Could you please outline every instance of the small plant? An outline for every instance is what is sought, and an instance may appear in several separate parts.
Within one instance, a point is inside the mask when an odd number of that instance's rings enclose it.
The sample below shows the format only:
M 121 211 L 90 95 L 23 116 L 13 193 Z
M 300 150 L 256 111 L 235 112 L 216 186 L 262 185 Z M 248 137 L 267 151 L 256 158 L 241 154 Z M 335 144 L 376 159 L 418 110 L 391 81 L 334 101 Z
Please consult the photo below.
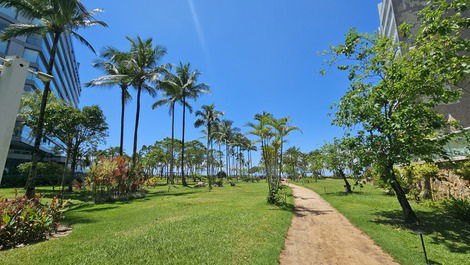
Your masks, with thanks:
M 470 161 L 465 161 L 467 162 L 462 163 L 456 171 L 456 173 L 460 175 L 466 180 L 470 180 Z
M 451 199 L 444 200 L 442 203 L 444 211 L 450 215 L 454 216 L 454 217 L 470 223 L 470 200 L 462 198 L 456 198 L 452 197 Z
M 14 199 L 2 199 L 0 202 L 0 249 L 12 248 L 22 244 L 27 244 L 37 242 L 46 239 L 51 233 L 55 232 L 62 217 L 57 198 L 54 198 L 50 204 L 44 204 L 40 203 L 41 196 L 37 195 L 32 199 L 28 199 L 25 197 L 18 197 Z

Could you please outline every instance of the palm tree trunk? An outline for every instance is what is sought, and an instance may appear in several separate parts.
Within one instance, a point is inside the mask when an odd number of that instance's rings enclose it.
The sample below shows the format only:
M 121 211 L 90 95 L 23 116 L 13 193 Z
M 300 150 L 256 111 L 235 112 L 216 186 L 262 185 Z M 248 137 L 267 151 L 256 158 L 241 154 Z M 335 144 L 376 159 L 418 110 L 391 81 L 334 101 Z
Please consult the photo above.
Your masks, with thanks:
M 211 129 L 210 122 L 207 126 L 207 163 L 207 174 L 209 185 L 209 192 L 212 188 L 212 180 L 210 174 L 211 173 L 210 170 L 211 157 L 209 156 L 211 151 L 210 147 L 211 137 Z
M 33 198 L 35 193 L 35 181 L 37 177 L 37 166 L 39 159 L 40 145 L 42 140 L 46 107 L 49 93 L 50 91 L 50 82 L 46 82 L 45 85 L 44 90 L 41 101 L 40 111 L 38 119 L 38 125 L 37 129 L 35 133 L 35 138 L 34 147 L 32 151 L 32 162 L 31 169 L 29 173 L 25 188 L 26 190 L 26 198 Z M 61 32 L 54 32 L 54 38 L 47 68 L 47 74 L 52 75 L 53 73 L 53 68 L 55 61 L 55 57 L 58 47 L 59 39 L 60 41 Z
M 225 144 L 226 150 L 225 155 L 226 163 L 225 167 L 226 165 L 226 170 L 227 180 L 229 177 L 229 154 L 227 141 L 225 139 Z
M 188 185 L 185 178 L 184 165 L 184 160 L 185 142 L 185 117 L 186 103 L 186 99 L 185 92 L 183 89 L 183 112 L 182 131 L 182 143 L 181 162 L 181 166 L 182 184 L 184 186 L 188 186 Z
M 142 87 L 140 86 L 138 86 L 137 102 L 136 111 L 136 118 L 135 122 L 134 139 L 133 147 L 132 164 L 132 170 L 135 169 L 137 154 L 136 152 L 137 150 L 138 131 L 140 114 L 140 102 Z
M 280 177 L 282 177 L 283 171 L 283 137 L 281 137 L 280 150 L 280 158 L 279 173 Z
M 123 147 L 124 131 L 125 113 L 125 92 L 126 88 L 125 87 L 121 87 L 122 92 L 121 97 L 121 120 L 120 143 L 119 152 L 120 156 L 123 156 Z
M 174 166 L 174 132 L 175 114 L 174 112 L 175 106 L 176 105 L 172 104 L 171 109 L 172 116 L 172 120 L 171 145 L 171 149 L 170 168 L 170 183 L 173 184 L 174 184 L 174 170 L 173 172 Z

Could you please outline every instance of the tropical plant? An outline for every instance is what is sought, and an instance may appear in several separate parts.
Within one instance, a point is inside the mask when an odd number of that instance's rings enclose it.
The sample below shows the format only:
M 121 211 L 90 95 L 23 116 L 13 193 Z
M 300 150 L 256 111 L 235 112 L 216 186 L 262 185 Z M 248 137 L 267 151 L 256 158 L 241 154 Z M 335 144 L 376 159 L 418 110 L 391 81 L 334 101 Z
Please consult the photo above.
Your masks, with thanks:
M 184 64 L 180 63 L 178 67 L 176 67 L 176 73 L 166 72 L 166 78 L 159 83 L 161 87 L 167 88 L 171 87 L 177 91 L 181 91 L 182 95 L 180 99 L 179 99 L 183 107 L 182 130 L 182 141 L 181 162 L 182 184 L 186 186 L 187 184 L 185 176 L 184 164 L 185 154 L 184 156 L 185 148 L 185 132 L 186 110 L 188 104 L 187 99 L 197 99 L 201 93 L 209 93 L 209 86 L 204 83 L 198 83 L 198 79 L 200 76 L 200 72 L 192 69 L 190 64 Z
M 162 99 L 154 103 L 151 107 L 154 109 L 163 105 L 168 105 L 169 109 L 169 113 L 171 116 L 171 146 L 170 155 L 171 153 L 170 160 L 170 173 L 169 182 L 174 185 L 174 157 L 175 159 L 174 150 L 174 135 L 175 113 L 175 104 L 179 102 L 182 104 L 182 92 L 181 87 L 173 85 L 172 81 L 168 79 L 171 78 L 171 75 L 166 75 L 166 77 L 158 82 L 161 89 L 163 89 L 163 95 Z M 186 108 L 192 113 L 192 107 L 188 102 L 184 102 Z
M 195 121 L 194 126 L 197 128 L 204 126 L 206 127 L 207 147 L 207 153 L 206 158 L 207 174 L 209 185 L 209 190 L 213 189 L 212 188 L 212 176 L 215 175 L 211 171 L 213 156 L 212 144 L 214 136 L 214 132 L 218 129 L 216 129 L 220 121 L 219 117 L 223 116 L 224 113 L 216 110 L 214 104 L 210 105 L 203 105 L 201 110 L 199 110 L 195 113 L 196 117 L 201 117 Z
M 136 116 L 135 121 L 134 136 L 132 156 L 132 170 L 136 164 L 138 137 L 138 133 L 140 114 L 141 96 L 142 90 L 153 96 L 156 95 L 155 88 L 150 85 L 151 82 L 157 82 L 158 79 L 168 66 L 169 65 L 159 65 L 160 61 L 167 52 L 165 48 L 158 45 L 154 46 L 152 38 L 149 38 L 145 40 L 139 37 L 134 39 L 127 36 L 127 39 L 131 44 L 130 54 L 129 58 L 125 61 L 126 67 L 129 67 L 129 78 L 132 85 L 137 91 Z
M 106 47 L 101 55 L 101 59 L 96 60 L 92 66 L 99 69 L 107 75 L 102 76 L 92 80 L 85 85 L 89 87 L 96 86 L 105 87 L 119 85 L 121 96 L 121 116 L 120 135 L 119 156 L 123 155 L 124 134 L 125 114 L 125 106 L 132 98 L 128 90 L 128 89 L 131 84 L 129 76 L 129 65 L 125 62 L 129 59 L 130 53 L 123 52 L 111 47 Z
M 77 39 L 94 52 L 94 50 L 90 43 L 77 32 L 78 29 L 98 25 L 103 26 L 107 26 L 105 22 L 101 21 L 95 19 L 95 15 L 103 10 L 97 9 L 88 11 L 82 3 L 78 0 L 0 0 L 0 7 L 16 8 L 22 16 L 32 21 L 39 20 L 38 24 L 12 24 L 4 30 L 0 38 L 3 41 L 22 36 L 29 36 L 35 34 L 45 37 L 48 33 L 52 38 L 52 44 L 48 61 L 45 69 L 48 75 L 52 75 L 60 39 L 63 34 L 69 34 Z M 32 166 L 26 186 L 26 197 L 33 198 L 35 191 L 35 182 L 37 174 L 37 165 L 39 157 L 40 145 L 43 138 L 43 130 L 45 115 L 45 111 L 50 91 L 50 82 L 45 82 L 44 91 L 41 102 L 41 106 L 38 118 L 38 127 L 35 136 L 34 147 L 32 153 Z
M 28 244 L 37 242 L 43 240 L 52 233 L 56 231 L 62 216 L 57 199 L 55 196 L 49 204 L 44 204 L 40 202 L 41 197 L 38 194 L 33 199 L 29 199 L 25 196 L 12 199 L 0 199 L 0 250 L 12 248 L 22 244 Z

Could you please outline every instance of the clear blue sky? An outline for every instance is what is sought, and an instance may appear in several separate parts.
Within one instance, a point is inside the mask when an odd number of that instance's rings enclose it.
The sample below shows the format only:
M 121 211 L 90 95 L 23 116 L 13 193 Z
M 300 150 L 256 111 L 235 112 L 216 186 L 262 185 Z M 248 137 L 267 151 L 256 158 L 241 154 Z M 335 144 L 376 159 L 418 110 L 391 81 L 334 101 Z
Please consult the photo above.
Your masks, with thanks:
M 361 31 L 374 32 L 378 27 L 379 21 L 377 7 L 379 1 L 349 0 L 293 0 L 289 1 L 273 0 L 117 0 L 97 1 L 84 0 L 88 8 L 102 8 L 106 11 L 98 17 L 107 22 L 110 28 L 92 28 L 81 32 L 98 50 L 108 45 L 121 49 L 128 49 L 128 43 L 124 36 L 152 37 L 155 42 L 166 47 L 169 53 L 162 62 L 168 63 L 189 62 L 202 72 L 201 81 L 210 84 L 213 94 L 202 97 L 192 105 L 197 109 L 203 104 L 215 104 L 218 109 L 225 112 L 225 118 L 233 120 L 236 126 L 246 131 L 245 125 L 257 113 L 264 111 L 272 112 L 276 117 L 290 116 L 294 124 L 302 129 L 304 133 L 293 133 L 288 140 L 288 146 L 299 146 L 302 151 L 309 151 L 342 134 L 342 129 L 330 126 L 330 105 L 338 100 L 347 88 L 346 76 L 342 72 L 331 70 L 325 77 L 319 74 L 325 58 L 317 54 L 332 44 L 338 44 L 344 39 L 344 35 L 350 27 L 356 27 Z M 110 134 L 105 146 L 117 146 L 119 142 L 119 126 L 120 104 L 119 89 L 103 88 L 83 88 L 80 101 L 81 106 L 97 104 L 103 109 L 110 127 Z M 170 119 L 167 109 L 151 110 L 151 104 L 158 99 L 143 94 L 139 145 L 151 144 L 160 139 L 170 136 Z M 102 74 L 90 65 L 96 56 L 80 44 L 74 43 L 80 67 L 81 82 L 85 82 Z M 135 101 L 127 105 L 125 136 L 125 151 L 131 152 L 135 111 Z M 188 115 L 187 139 L 198 139 L 201 135 L 200 130 L 193 127 L 194 115 Z M 181 138 L 181 110 L 177 109 L 176 136 Z

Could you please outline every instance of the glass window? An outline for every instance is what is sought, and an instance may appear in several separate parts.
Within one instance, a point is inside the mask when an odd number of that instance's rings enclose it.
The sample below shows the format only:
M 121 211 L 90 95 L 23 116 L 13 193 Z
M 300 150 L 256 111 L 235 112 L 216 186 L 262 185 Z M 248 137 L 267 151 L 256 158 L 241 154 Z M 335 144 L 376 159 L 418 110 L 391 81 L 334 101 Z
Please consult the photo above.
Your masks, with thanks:
M 41 46 L 42 42 L 42 40 L 41 36 L 37 35 L 31 35 L 27 37 L 26 42 L 30 44 L 36 45 L 37 46 Z
M 39 52 L 35 50 L 25 48 L 23 55 L 23 58 L 29 61 L 30 62 L 34 63 L 38 63 L 39 57 Z
M 5 54 L 7 53 L 8 45 L 9 42 L 7 40 L 6 42 L 0 41 L 0 53 L 4 53 Z M 6 24 L 0 23 L 0 32 L 3 32 L 4 29 L 8 27 L 8 25 Z
M 16 18 L 17 12 L 15 8 L 8 8 L 0 6 L 0 12 L 5 14 L 13 18 Z

